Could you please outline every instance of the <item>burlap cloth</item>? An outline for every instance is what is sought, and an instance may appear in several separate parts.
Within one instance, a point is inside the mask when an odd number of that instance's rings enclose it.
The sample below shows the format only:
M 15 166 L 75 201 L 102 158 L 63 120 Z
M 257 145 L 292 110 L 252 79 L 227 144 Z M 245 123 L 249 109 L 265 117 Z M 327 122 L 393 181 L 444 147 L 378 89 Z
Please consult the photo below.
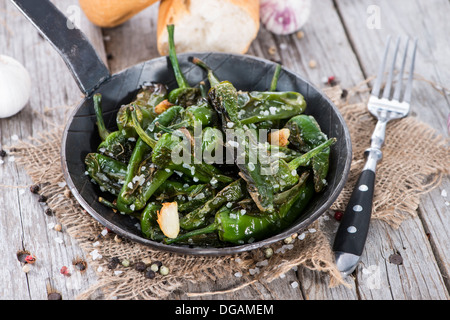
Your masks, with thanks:
M 329 276 L 328 286 L 348 285 L 337 270 L 334 263 L 334 256 L 331 249 L 332 237 L 321 225 L 322 218 L 288 245 L 282 242 L 273 245 L 274 255 L 267 260 L 261 250 L 223 257 L 206 257 L 188 256 L 152 250 L 148 247 L 123 239 L 119 242 L 113 233 L 100 238 L 100 245 L 93 248 L 93 240 L 104 228 L 82 209 L 73 197 L 67 197 L 67 187 L 63 186 L 64 179 L 60 164 L 60 146 L 63 126 L 51 132 L 19 142 L 10 151 L 18 163 L 23 166 L 34 182 L 41 185 L 43 194 L 48 197 L 48 204 L 71 236 L 76 239 L 86 254 L 88 267 L 99 270 L 97 283 L 76 298 L 85 299 L 98 298 L 99 290 L 103 299 L 165 299 L 176 290 L 184 290 L 188 296 L 214 294 L 218 292 L 200 293 L 186 291 L 188 282 L 199 283 L 223 278 L 234 279 L 222 292 L 237 290 L 258 281 L 264 284 L 272 281 L 297 266 L 307 268 Z M 372 218 L 381 220 L 396 228 L 406 219 L 416 215 L 420 196 L 438 186 L 442 178 L 449 173 L 450 164 L 449 139 L 439 135 L 431 128 L 412 117 L 388 124 L 387 143 L 383 150 L 384 158 L 378 169 Z M 366 110 L 367 87 L 364 83 L 348 91 L 346 98 L 339 86 L 324 89 L 327 95 L 334 101 L 348 124 L 353 145 L 353 159 L 348 183 L 330 210 L 344 210 L 355 182 L 364 164 L 364 150 L 368 147 L 375 121 Z M 146 278 L 132 267 L 118 266 L 116 270 L 108 270 L 108 263 L 112 257 L 128 260 L 132 263 L 142 260 L 161 261 L 171 269 L 167 276 L 158 276 L 151 280 Z M 89 254 L 96 248 L 103 258 L 93 260 Z M 332 212 L 327 212 L 323 218 L 333 219 Z M 124 271 L 119 275 L 113 271 Z

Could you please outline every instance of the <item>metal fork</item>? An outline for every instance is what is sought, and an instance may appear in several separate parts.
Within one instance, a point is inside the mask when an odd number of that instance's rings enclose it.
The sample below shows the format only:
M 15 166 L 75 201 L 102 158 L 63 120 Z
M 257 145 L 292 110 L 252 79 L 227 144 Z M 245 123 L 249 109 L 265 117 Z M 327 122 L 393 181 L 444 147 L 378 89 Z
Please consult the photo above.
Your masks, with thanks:
M 417 38 L 414 44 L 408 80 L 402 99 L 401 100 L 403 76 L 409 49 L 410 39 L 406 39 L 406 46 L 397 79 L 395 92 L 391 95 L 397 58 L 401 41 L 400 36 L 396 42 L 394 55 L 383 92 L 381 93 L 382 85 L 391 42 L 391 35 L 387 41 L 382 63 L 368 103 L 368 110 L 378 121 L 372 136 L 370 148 L 366 150 L 366 163 L 351 196 L 335 237 L 333 248 L 337 267 L 344 276 L 351 274 L 357 266 L 363 252 L 369 228 L 372 210 L 376 168 L 378 163 L 383 158 L 381 149 L 385 141 L 385 130 L 389 121 L 405 117 L 409 114 L 413 83 L 413 77 L 417 47 Z

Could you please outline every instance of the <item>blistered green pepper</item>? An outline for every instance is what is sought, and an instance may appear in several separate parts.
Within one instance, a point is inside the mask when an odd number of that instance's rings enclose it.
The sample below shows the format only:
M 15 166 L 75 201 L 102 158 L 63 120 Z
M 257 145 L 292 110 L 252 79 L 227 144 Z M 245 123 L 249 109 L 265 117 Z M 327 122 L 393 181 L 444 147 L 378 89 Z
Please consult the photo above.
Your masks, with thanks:
M 143 211 L 142 211 L 140 219 L 141 232 L 146 238 L 157 241 L 160 241 L 164 239 L 164 236 L 159 227 L 157 221 L 157 213 L 163 206 L 158 204 L 152 203 L 148 203 Z
M 304 173 L 298 184 L 285 193 L 289 193 L 282 198 L 287 199 L 278 207 L 276 211 L 266 214 L 262 213 L 248 213 L 239 208 L 229 208 L 225 206 L 220 209 L 216 214 L 214 223 L 208 226 L 185 233 L 174 239 L 165 239 L 165 243 L 175 243 L 192 237 L 197 235 L 217 232 L 219 239 L 222 241 L 235 244 L 241 244 L 248 242 L 257 241 L 274 234 L 280 231 L 288 226 L 299 217 L 314 194 L 314 187 L 312 181 L 308 179 L 309 173 Z
M 218 209 L 229 202 L 231 203 L 243 199 L 246 195 L 246 189 L 244 181 L 242 179 L 238 179 L 220 191 L 214 198 L 209 201 L 205 203 L 205 205 L 189 213 L 180 219 L 180 225 L 183 229 L 188 230 L 192 230 L 201 227 L 205 226 L 209 217 Z
M 289 120 L 285 126 L 290 132 L 289 142 L 301 152 L 307 152 L 323 143 L 327 140 L 327 136 L 322 132 L 320 127 L 314 117 L 306 115 L 299 115 Z M 329 167 L 330 148 L 326 148 L 312 159 L 312 166 L 314 174 L 315 192 L 320 192 L 327 184 L 326 178 L 328 173 Z
M 146 141 L 139 137 L 127 167 L 127 175 L 124 184 L 117 200 L 117 207 L 121 212 L 130 213 L 146 203 L 143 203 L 143 199 L 148 198 L 151 191 L 156 191 L 156 188 L 149 188 L 145 193 L 145 197 L 138 199 L 136 182 L 144 180 L 148 183 L 148 178 L 147 174 L 152 173 L 147 166 L 150 166 L 151 161 L 149 160 L 144 173 L 140 173 L 139 169 L 142 169 L 142 162 L 146 159 L 151 159 L 152 146 L 156 145 L 156 140 Z M 158 116 L 147 128 L 148 137 L 152 136 L 158 138 L 154 135 L 158 133 L 159 129 L 154 123 L 158 122 L 164 125 L 169 125 L 177 115 L 181 107 L 173 106 Z M 173 172 L 169 169 L 170 173 L 163 170 L 163 172 L 158 172 L 158 180 L 155 180 L 155 185 L 164 182 Z M 137 177 L 142 177 L 137 181 L 133 181 Z M 139 131 L 137 127 L 135 127 L 137 131 Z M 134 209 L 130 206 L 134 205 Z M 142 196 L 142 190 L 140 189 Z M 142 131 L 143 129 L 139 126 Z
M 117 114 L 116 119 L 118 128 L 126 137 L 137 137 L 137 134 L 133 125 L 129 106 L 139 107 L 137 110 L 138 119 L 142 127 L 147 127 L 158 115 L 153 108 L 166 99 L 167 99 L 168 93 L 166 86 L 162 84 L 154 83 L 150 83 L 142 86 L 141 90 L 137 93 L 136 99 L 129 104 L 121 106 Z
M 126 165 L 118 161 L 104 155 L 97 153 L 89 153 L 85 158 L 85 162 L 87 170 L 88 175 L 99 185 L 102 191 L 107 191 L 114 195 L 118 195 L 119 193 L 126 175 Z
M 174 39 L 174 25 L 167 25 L 167 29 L 169 37 L 168 41 L 169 43 L 169 56 L 178 86 L 178 87 L 170 92 L 168 98 L 169 102 L 178 105 L 188 106 L 195 105 L 201 98 L 201 92 L 199 88 L 194 88 L 189 85 L 184 75 L 181 71 L 176 53 Z
M 136 140 L 132 138 L 130 140 L 122 131 L 118 131 L 110 132 L 106 127 L 104 121 L 102 110 L 102 95 L 98 93 L 93 95 L 94 106 L 97 122 L 98 132 L 102 140 L 97 149 L 98 152 L 114 159 L 122 162 L 127 163 L 132 153 Z

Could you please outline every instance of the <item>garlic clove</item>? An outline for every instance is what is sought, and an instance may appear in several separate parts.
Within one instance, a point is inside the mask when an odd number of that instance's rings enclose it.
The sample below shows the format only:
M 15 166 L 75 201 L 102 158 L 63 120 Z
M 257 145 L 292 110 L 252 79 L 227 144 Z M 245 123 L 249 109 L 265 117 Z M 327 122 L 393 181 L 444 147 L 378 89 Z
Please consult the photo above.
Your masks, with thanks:
M 8 118 L 18 113 L 25 107 L 29 100 L 31 91 L 31 79 L 29 74 L 25 67 L 19 62 L 13 58 L 5 55 L 0 55 L 0 118 Z
M 157 221 L 163 234 L 169 238 L 176 238 L 180 232 L 180 228 L 178 210 L 177 202 L 172 202 L 170 203 L 163 203 L 163 206 L 160 211 L 157 212 Z
M 260 0 L 260 13 L 261 21 L 266 29 L 276 34 L 283 35 L 291 34 L 299 30 L 309 19 L 311 8 L 311 0 Z

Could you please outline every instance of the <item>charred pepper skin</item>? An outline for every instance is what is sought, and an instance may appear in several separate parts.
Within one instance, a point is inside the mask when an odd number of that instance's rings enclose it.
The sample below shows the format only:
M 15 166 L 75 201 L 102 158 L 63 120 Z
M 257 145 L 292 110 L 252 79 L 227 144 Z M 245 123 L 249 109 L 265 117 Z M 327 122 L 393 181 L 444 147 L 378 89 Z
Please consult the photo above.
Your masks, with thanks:
M 214 214 L 214 212 L 229 202 L 234 202 L 238 201 L 242 199 L 247 195 L 246 191 L 245 184 L 240 178 L 220 191 L 214 198 L 210 200 L 203 206 L 189 213 L 183 217 L 180 221 L 180 226 L 185 230 L 193 230 L 197 228 L 204 227 L 207 223 L 208 219 Z
M 148 84 L 144 84 L 137 94 L 136 99 L 129 104 L 121 106 L 117 114 L 116 119 L 118 130 L 122 132 L 128 138 L 137 136 L 132 120 L 129 106 L 133 106 L 137 108 L 138 118 L 142 127 L 146 127 L 159 115 L 155 111 L 156 106 L 168 97 L 168 90 L 165 85 L 157 83 L 150 83 Z
M 235 244 L 243 244 L 250 241 L 257 241 L 281 231 L 288 226 L 300 216 L 305 209 L 314 194 L 314 186 L 312 181 L 309 177 L 309 173 L 304 173 L 298 184 L 288 191 L 289 195 L 284 197 L 288 200 L 278 207 L 276 212 L 265 214 L 242 214 L 241 209 L 231 209 L 225 206 L 220 209 L 216 214 L 214 223 L 207 226 L 181 235 L 174 239 L 164 239 L 165 243 L 170 244 L 178 242 L 200 234 L 205 234 L 217 232 L 220 240 L 224 242 Z
M 320 127 L 316 120 L 312 116 L 304 115 L 300 115 L 290 119 L 285 126 L 290 132 L 289 142 L 301 152 L 307 152 L 323 143 L 327 140 L 327 136 L 322 132 Z M 326 148 L 312 159 L 312 166 L 314 174 L 315 192 L 321 192 L 326 185 L 326 178 L 328 174 L 329 166 L 330 148 Z

